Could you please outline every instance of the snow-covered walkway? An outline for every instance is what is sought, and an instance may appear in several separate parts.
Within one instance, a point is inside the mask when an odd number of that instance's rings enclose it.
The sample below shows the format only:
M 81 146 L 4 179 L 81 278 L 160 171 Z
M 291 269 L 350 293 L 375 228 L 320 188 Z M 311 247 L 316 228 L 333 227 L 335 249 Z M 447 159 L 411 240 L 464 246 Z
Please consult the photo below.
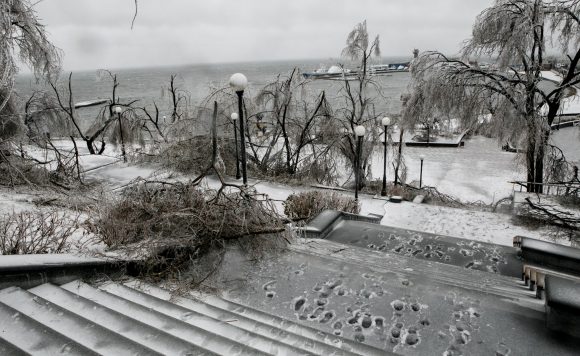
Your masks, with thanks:
M 523 235 L 544 240 L 553 241 L 555 237 L 560 243 L 569 244 L 565 236 L 555 236 L 546 228 L 534 229 L 514 224 L 512 216 L 507 214 L 486 212 L 412 203 L 408 202 L 396 203 L 387 202 L 366 194 L 360 194 L 361 214 L 366 215 L 372 214 L 385 215 L 380 224 L 384 225 L 450 236 L 511 246 L 513 235 Z M 138 177 L 146 179 L 153 178 L 158 178 L 155 169 L 148 167 L 127 165 L 119 163 L 94 170 L 88 173 L 86 178 L 105 179 L 110 183 L 112 188 L 123 186 Z M 271 182 L 249 179 L 249 185 L 254 186 L 257 192 L 267 194 L 274 202 L 279 211 L 283 213 L 283 203 L 290 194 L 317 189 L 309 186 L 292 186 Z M 203 184 L 210 188 L 217 188 L 220 184 L 216 178 L 208 177 Z M 230 183 L 241 184 L 241 181 L 230 180 Z M 338 192 L 345 195 L 352 195 L 352 192 Z M 329 194 L 333 191 L 327 190 Z
M 501 151 L 494 140 L 482 137 L 475 137 L 468 141 L 465 148 L 450 149 L 446 148 L 405 148 L 405 155 L 409 176 L 419 178 L 416 169 L 419 165 L 419 155 L 425 155 L 425 165 L 423 173 L 423 184 L 437 187 L 439 191 L 457 197 L 463 201 L 483 200 L 490 203 L 511 194 L 512 188 L 508 181 L 519 177 L 517 166 L 514 160 L 514 154 Z M 513 235 L 523 235 L 546 240 L 556 239 L 561 243 L 568 244 L 567 237 L 557 236 L 547 228 L 534 229 L 514 224 L 510 215 L 497 213 L 483 212 L 404 202 L 400 204 L 384 202 L 369 195 L 360 194 L 361 214 L 366 215 L 372 214 L 385 215 L 381 223 L 384 225 L 506 245 L 511 245 Z M 118 157 L 111 155 L 107 156 L 89 155 L 81 145 L 81 153 L 80 162 L 87 182 L 96 181 L 103 183 L 107 190 L 116 192 L 137 178 L 160 180 L 168 179 L 168 175 L 151 166 L 122 163 Z M 16 191 L 2 189 L 0 193 L 0 213 L 7 213 L 35 208 L 33 200 L 41 198 L 42 193 L 24 190 Z M 250 176 L 249 183 L 260 193 L 267 194 L 274 202 L 279 211 L 283 214 L 283 203 L 290 194 L 316 189 L 309 186 L 291 186 L 270 182 L 253 180 Z M 577 130 L 570 130 L 556 133 L 555 139 L 565 142 L 574 141 Z M 216 188 L 220 185 L 217 179 L 210 177 L 202 183 L 209 188 Z M 373 161 L 373 176 L 378 176 L 377 168 L 382 167 L 382 159 Z M 193 177 L 172 174 L 171 179 L 187 180 Z M 392 173 L 389 169 L 387 179 L 392 180 Z M 231 179 L 231 183 L 241 184 L 241 182 Z M 339 194 L 352 195 L 352 191 Z

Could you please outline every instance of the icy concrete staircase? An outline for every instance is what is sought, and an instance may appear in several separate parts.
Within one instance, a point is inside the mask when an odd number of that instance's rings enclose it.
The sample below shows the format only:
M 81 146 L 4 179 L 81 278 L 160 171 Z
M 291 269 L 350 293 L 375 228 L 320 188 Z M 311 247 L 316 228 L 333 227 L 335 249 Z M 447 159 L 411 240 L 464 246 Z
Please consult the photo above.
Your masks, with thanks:
M 367 267 L 380 273 L 394 272 L 402 275 L 419 277 L 428 279 L 433 282 L 489 294 L 517 301 L 521 305 L 536 310 L 543 310 L 543 303 L 534 298 L 534 293 L 524 286 L 523 282 L 519 278 L 504 276 L 497 274 L 464 268 L 433 261 L 429 261 L 387 252 L 368 249 L 339 243 L 327 240 L 312 239 L 304 242 L 294 244 L 289 247 L 291 251 L 312 256 L 318 259 L 339 261 L 353 265 Z
M 125 285 L 109 283 L 97 287 L 78 281 L 59 286 L 44 284 L 28 290 L 12 287 L 0 290 L 0 354 L 23 355 L 29 354 L 118 355 L 186 355 L 386 355 L 383 351 L 294 323 L 290 321 L 230 302 L 215 296 L 170 299 L 169 292 L 134 282 Z

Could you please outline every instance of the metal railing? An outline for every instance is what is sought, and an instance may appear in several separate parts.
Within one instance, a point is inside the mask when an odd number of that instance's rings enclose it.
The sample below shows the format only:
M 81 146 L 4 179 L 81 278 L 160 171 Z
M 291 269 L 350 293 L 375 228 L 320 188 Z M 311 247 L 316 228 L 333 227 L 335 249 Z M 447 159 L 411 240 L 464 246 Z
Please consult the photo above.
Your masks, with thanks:
M 573 182 L 550 183 L 544 183 L 521 181 L 511 181 L 514 192 L 519 185 L 519 192 L 527 191 L 529 186 L 537 188 L 541 186 L 541 194 L 549 195 L 566 196 L 580 196 L 580 182 L 572 181 Z

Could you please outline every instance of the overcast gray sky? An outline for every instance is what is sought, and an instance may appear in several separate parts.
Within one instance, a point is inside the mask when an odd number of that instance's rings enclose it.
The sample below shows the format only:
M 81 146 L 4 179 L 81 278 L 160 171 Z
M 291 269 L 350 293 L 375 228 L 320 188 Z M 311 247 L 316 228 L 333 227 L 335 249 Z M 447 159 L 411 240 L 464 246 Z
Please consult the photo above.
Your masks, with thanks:
M 413 48 L 438 50 L 448 53 L 457 53 L 462 41 L 470 36 L 472 23 L 477 15 L 491 4 L 492 0 L 206 0 L 140 0 L 137 18 L 133 30 L 129 29 L 134 10 L 134 0 L 44 0 L 35 6 L 54 43 L 65 52 L 64 65 L 66 70 L 154 66 L 179 64 L 339 57 L 348 33 L 356 24 L 366 18 L 370 35 L 380 35 L 383 56 L 409 55 Z

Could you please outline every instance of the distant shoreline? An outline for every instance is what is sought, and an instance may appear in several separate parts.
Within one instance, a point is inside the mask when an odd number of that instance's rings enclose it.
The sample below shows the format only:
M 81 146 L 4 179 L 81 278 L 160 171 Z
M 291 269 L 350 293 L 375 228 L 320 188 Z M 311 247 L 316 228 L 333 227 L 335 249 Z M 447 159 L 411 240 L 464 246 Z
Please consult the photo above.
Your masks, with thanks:
M 151 66 L 122 67 L 120 68 L 104 68 L 82 69 L 73 69 L 63 68 L 61 72 L 66 73 L 72 72 L 75 73 L 87 73 L 94 72 L 100 69 L 106 69 L 112 72 L 123 72 L 136 70 L 157 69 L 182 68 L 201 67 L 206 66 L 210 67 L 215 66 L 243 66 L 253 64 L 280 64 L 292 62 L 317 65 L 322 64 L 334 64 L 338 63 L 353 64 L 358 63 L 338 57 L 328 57 L 326 58 L 313 58 L 281 59 L 246 61 L 218 62 L 208 62 L 173 64 L 162 64 Z M 408 61 L 412 59 L 412 55 L 403 55 L 399 56 L 385 56 L 373 61 L 377 63 L 389 62 Z M 33 73 L 26 68 L 20 68 L 20 72 L 16 76 L 31 77 Z

